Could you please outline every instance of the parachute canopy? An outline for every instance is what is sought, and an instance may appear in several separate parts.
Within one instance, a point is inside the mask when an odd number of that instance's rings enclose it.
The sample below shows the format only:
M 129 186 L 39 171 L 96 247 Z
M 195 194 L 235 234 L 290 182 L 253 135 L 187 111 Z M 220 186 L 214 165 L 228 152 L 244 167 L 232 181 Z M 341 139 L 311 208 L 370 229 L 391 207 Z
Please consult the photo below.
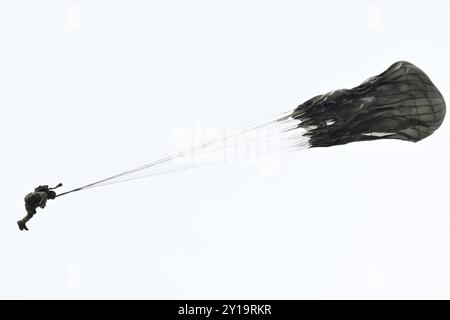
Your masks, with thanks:
M 326 147 L 354 142 L 381 139 L 397 139 L 416 142 L 430 135 L 442 124 L 446 111 L 444 98 L 426 74 L 421 69 L 408 62 L 400 61 L 395 63 L 379 75 L 370 78 L 357 87 L 350 89 L 336 90 L 313 98 L 298 106 L 290 116 L 300 121 L 298 127 L 308 131 L 303 135 L 310 138 L 309 143 L 310 147 Z

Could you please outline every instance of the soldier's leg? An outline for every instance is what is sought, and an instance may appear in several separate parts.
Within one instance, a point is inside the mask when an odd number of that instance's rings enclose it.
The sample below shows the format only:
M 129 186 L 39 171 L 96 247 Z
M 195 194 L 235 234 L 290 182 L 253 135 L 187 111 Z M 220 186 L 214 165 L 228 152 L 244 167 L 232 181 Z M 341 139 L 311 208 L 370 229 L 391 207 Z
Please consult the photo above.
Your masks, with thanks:
M 18 224 L 20 230 L 28 230 L 26 223 L 33 217 L 36 212 L 35 208 L 26 206 L 27 215 L 16 223 Z

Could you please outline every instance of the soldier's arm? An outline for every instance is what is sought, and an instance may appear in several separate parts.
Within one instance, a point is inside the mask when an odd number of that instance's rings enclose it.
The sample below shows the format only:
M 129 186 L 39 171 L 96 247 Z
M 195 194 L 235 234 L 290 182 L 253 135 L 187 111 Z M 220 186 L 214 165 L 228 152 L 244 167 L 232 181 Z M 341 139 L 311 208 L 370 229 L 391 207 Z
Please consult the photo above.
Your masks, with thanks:
M 47 193 L 43 192 L 38 193 L 40 194 L 41 199 L 39 203 L 39 207 L 42 208 L 44 208 L 46 205 L 47 200 L 48 196 L 47 198 Z

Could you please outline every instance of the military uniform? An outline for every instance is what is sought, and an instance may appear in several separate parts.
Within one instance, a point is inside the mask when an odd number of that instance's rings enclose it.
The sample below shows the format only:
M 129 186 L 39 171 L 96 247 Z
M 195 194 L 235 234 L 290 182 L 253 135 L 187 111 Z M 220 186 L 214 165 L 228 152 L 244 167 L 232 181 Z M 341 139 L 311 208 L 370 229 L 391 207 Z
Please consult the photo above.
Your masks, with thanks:
M 45 208 L 48 197 L 46 192 L 32 192 L 25 196 L 25 206 L 26 210 L 29 215 L 34 215 L 36 212 L 36 208 L 38 207 Z
M 40 186 L 35 189 L 35 191 L 30 193 L 26 195 L 24 199 L 27 215 L 23 218 L 17 222 L 20 230 L 28 230 L 26 224 L 36 213 L 36 209 L 39 207 L 43 209 L 46 205 L 48 199 L 55 199 L 56 195 L 55 191 L 50 191 L 55 188 L 48 188 L 48 186 Z M 61 186 L 60 183 L 57 187 Z
M 48 196 L 49 195 L 45 192 L 36 192 L 36 191 L 26 195 L 24 199 L 25 204 L 25 208 L 27 212 L 27 215 L 22 219 L 18 221 L 18 223 L 19 227 L 22 231 L 23 229 L 28 230 L 26 226 L 26 222 L 27 222 L 32 218 L 35 213 L 36 215 L 36 210 L 38 207 L 43 208 L 45 208 L 47 202 Z

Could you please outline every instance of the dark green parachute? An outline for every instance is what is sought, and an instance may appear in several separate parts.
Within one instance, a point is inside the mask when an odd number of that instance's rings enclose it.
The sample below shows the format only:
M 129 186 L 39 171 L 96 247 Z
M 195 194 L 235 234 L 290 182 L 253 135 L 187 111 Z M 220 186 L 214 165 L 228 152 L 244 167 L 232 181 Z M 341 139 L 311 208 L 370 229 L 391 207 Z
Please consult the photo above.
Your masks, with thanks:
M 326 147 L 358 141 L 364 141 L 380 139 L 398 139 L 416 142 L 432 134 L 443 122 L 447 110 L 443 96 L 424 72 L 410 62 L 400 61 L 395 63 L 379 75 L 370 78 L 355 88 L 338 90 L 317 96 L 298 106 L 290 117 L 301 121 L 297 126 L 308 131 L 304 135 L 310 138 L 309 143 L 310 147 Z
M 221 150 L 226 154 L 235 155 L 233 148 L 251 141 L 261 145 L 264 140 L 254 139 L 254 133 L 262 129 L 273 130 L 280 133 L 280 146 L 285 150 L 298 150 L 310 147 L 325 147 L 344 144 L 352 142 L 382 139 L 398 139 L 416 142 L 430 135 L 442 124 L 446 110 L 444 99 L 439 91 L 424 72 L 409 62 L 400 61 L 395 63 L 380 75 L 372 77 L 353 89 L 344 89 L 317 96 L 292 109 L 262 122 L 256 122 L 241 128 L 234 133 L 179 152 L 169 154 L 130 169 L 57 195 L 57 197 L 82 190 L 153 176 L 200 166 L 205 164 L 197 164 L 190 158 L 192 154 L 203 155 Z M 219 158 L 216 163 L 223 162 Z M 246 146 L 245 150 L 252 149 Z M 236 142 L 239 137 L 241 142 Z
M 40 186 L 25 198 L 26 216 L 17 222 L 20 230 L 27 230 L 26 222 L 35 214 L 37 207 L 44 208 L 47 200 L 83 190 L 187 169 L 209 164 L 227 161 L 227 159 L 217 159 L 210 163 L 197 164 L 192 156 L 210 154 L 219 150 L 236 158 L 235 148 L 239 145 L 244 146 L 245 153 L 240 156 L 250 157 L 250 142 L 256 143 L 259 151 L 266 136 L 269 146 L 272 142 L 269 135 L 264 134 L 262 139 L 255 139 L 254 133 L 262 129 L 279 133 L 281 150 L 298 150 L 313 147 L 326 147 L 360 141 L 383 139 L 396 139 L 417 142 L 431 135 L 443 122 L 446 111 L 444 98 L 425 73 L 409 62 L 400 61 L 395 63 L 379 75 L 370 78 L 355 88 L 336 90 L 313 98 L 295 108 L 264 121 L 250 124 L 241 128 L 234 133 L 178 152 L 169 154 L 113 175 L 64 192 L 57 195 L 52 189 L 59 187 Z

